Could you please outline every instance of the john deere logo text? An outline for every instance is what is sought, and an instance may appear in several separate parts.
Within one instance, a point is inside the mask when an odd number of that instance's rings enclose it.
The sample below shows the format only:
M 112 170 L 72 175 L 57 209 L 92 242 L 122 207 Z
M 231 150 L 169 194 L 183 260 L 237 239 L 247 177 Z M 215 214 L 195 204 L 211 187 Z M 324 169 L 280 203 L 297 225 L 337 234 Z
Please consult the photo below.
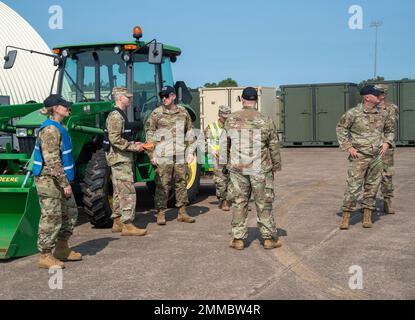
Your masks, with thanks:
M 14 177 L 0 177 L 0 182 L 18 182 L 18 178 Z

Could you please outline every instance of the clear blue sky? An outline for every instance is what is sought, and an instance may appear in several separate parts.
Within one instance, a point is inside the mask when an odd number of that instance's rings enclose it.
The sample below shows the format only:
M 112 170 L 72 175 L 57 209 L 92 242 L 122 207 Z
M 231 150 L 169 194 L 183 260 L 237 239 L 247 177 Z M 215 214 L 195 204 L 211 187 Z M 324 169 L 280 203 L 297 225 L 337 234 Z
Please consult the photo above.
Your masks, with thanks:
M 368 26 L 372 20 L 383 20 L 383 25 L 379 30 L 378 74 L 391 81 L 406 77 L 415 79 L 415 42 L 413 33 L 415 29 L 415 1 L 411 0 L 335 0 L 294 1 L 270 0 L 244 1 L 230 0 L 193 1 L 189 0 L 116 0 L 99 1 L 95 0 L 2 0 L 25 18 L 39 33 L 49 46 L 65 43 L 77 43 L 101 41 L 130 40 L 133 25 L 140 24 L 146 41 L 155 38 L 162 42 L 180 47 L 183 53 L 174 66 L 175 80 L 184 80 L 191 87 L 200 86 L 207 82 L 216 82 L 231 76 L 241 85 L 277 86 L 282 84 L 337 82 L 357 82 L 373 77 L 375 29 Z M 351 15 L 348 11 L 351 5 L 360 5 L 363 9 L 364 30 L 350 30 L 348 24 Z M 53 5 L 60 5 L 63 9 L 63 30 L 50 30 L 48 24 L 50 15 L 47 10 Z

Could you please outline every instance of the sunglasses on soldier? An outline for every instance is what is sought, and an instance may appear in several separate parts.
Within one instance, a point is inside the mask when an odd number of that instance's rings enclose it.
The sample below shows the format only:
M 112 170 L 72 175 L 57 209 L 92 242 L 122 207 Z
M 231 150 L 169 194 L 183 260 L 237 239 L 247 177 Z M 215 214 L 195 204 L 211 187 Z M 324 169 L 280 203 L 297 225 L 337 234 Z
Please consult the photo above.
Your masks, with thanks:
M 165 98 L 168 99 L 169 99 L 171 94 L 169 93 L 170 94 L 161 95 L 161 99 Z

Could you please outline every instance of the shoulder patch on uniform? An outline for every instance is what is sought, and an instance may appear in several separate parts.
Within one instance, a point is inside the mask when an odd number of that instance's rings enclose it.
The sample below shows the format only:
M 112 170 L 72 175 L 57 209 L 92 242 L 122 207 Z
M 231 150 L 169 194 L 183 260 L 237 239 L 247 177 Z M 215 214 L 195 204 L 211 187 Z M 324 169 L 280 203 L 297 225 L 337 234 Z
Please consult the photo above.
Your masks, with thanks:
M 184 112 L 188 112 L 187 108 L 181 105 L 177 105 L 177 106 L 179 110 L 179 111 L 183 113 Z
M 153 110 L 152 113 L 153 114 L 158 114 L 163 113 L 163 106 L 159 106 Z
M 124 119 L 120 113 L 116 111 L 112 111 L 108 116 L 108 120 L 112 121 L 117 120 L 115 121 L 119 120 L 117 121 L 123 122 L 124 120 Z
M 345 114 L 349 115 L 353 115 L 359 111 L 361 107 L 362 106 L 357 106 L 351 109 L 347 110 Z
M 53 125 L 48 125 L 50 126 L 46 126 L 42 131 L 45 133 L 50 134 L 56 134 L 60 135 L 60 132 L 58 128 Z
M 109 116 L 116 116 L 120 118 L 122 118 L 122 115 L 116 110 L 114 110 L 110 112 Z

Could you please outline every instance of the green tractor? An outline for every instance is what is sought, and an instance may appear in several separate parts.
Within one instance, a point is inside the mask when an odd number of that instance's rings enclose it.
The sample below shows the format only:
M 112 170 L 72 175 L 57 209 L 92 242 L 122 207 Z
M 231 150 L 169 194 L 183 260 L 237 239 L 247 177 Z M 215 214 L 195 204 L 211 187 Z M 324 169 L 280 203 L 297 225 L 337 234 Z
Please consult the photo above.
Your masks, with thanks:
M 73 144 L 73 152 L 76 162 L 76 180 L 72 186 L 77 199 L 94 226 L 100 228 L 111 227 L 112 195 L 111 172 L 107 165 L 102 147 L 103 133 L 107 116 L 114 106 L 111 97 L 112 87 L 125 86 L 133 93 L 132 103 L 128 111 L 128 119 L 136 123 L 136 140 L 146 142 L 144 124 L 151 113 L 160 103 L 158 93 L 163 85 L 170 85 L 176 88 L 179 104 L 185 105 L 194 122 L 197 114 L 190 106 L 191 94 L 183 81 L 173 82 L 172 65 L 181 53 L 179 48 L 162 44 L 154 40 L 147 43 L 140 41 L 141 28 L 135 27 L 133 33 L 135 40 L 127 42 L 97 43 L 78 45 L 63 45 L 55 47 L 52 54 L 7 46 L 4 69 L 12 68 L 17 54 L 16 49 L 53 57 L 56 70 L 52 81 L 51 92 L 62 94 L 65 99 L 74 103 L 71 108 L 71 116 L 64 120 Z M 39 113 L 42 103 L 29 103 L 21 105 L 0 106 L 0 133 L 13 134 L 17 137 L 19 147 L 17 151 L 8 144 L 0 153 L 0 259 L 29 255 L 37 252 L 36 245 L 40 208 L 32 174 L 33 152 L 38 128 L 46 118 Z M 150 190 L 154 192 L 154 170 L 146 153 L 136 155 L 134 173 L 136 182 L 145 182 Z M 190 201 L 194 201 L 199 189 L 201 168 L 195 156 L 194 162 L 188 165 L 188 182 L 187 187 Z M 170 198 L 174 198 L 173 190 Z

